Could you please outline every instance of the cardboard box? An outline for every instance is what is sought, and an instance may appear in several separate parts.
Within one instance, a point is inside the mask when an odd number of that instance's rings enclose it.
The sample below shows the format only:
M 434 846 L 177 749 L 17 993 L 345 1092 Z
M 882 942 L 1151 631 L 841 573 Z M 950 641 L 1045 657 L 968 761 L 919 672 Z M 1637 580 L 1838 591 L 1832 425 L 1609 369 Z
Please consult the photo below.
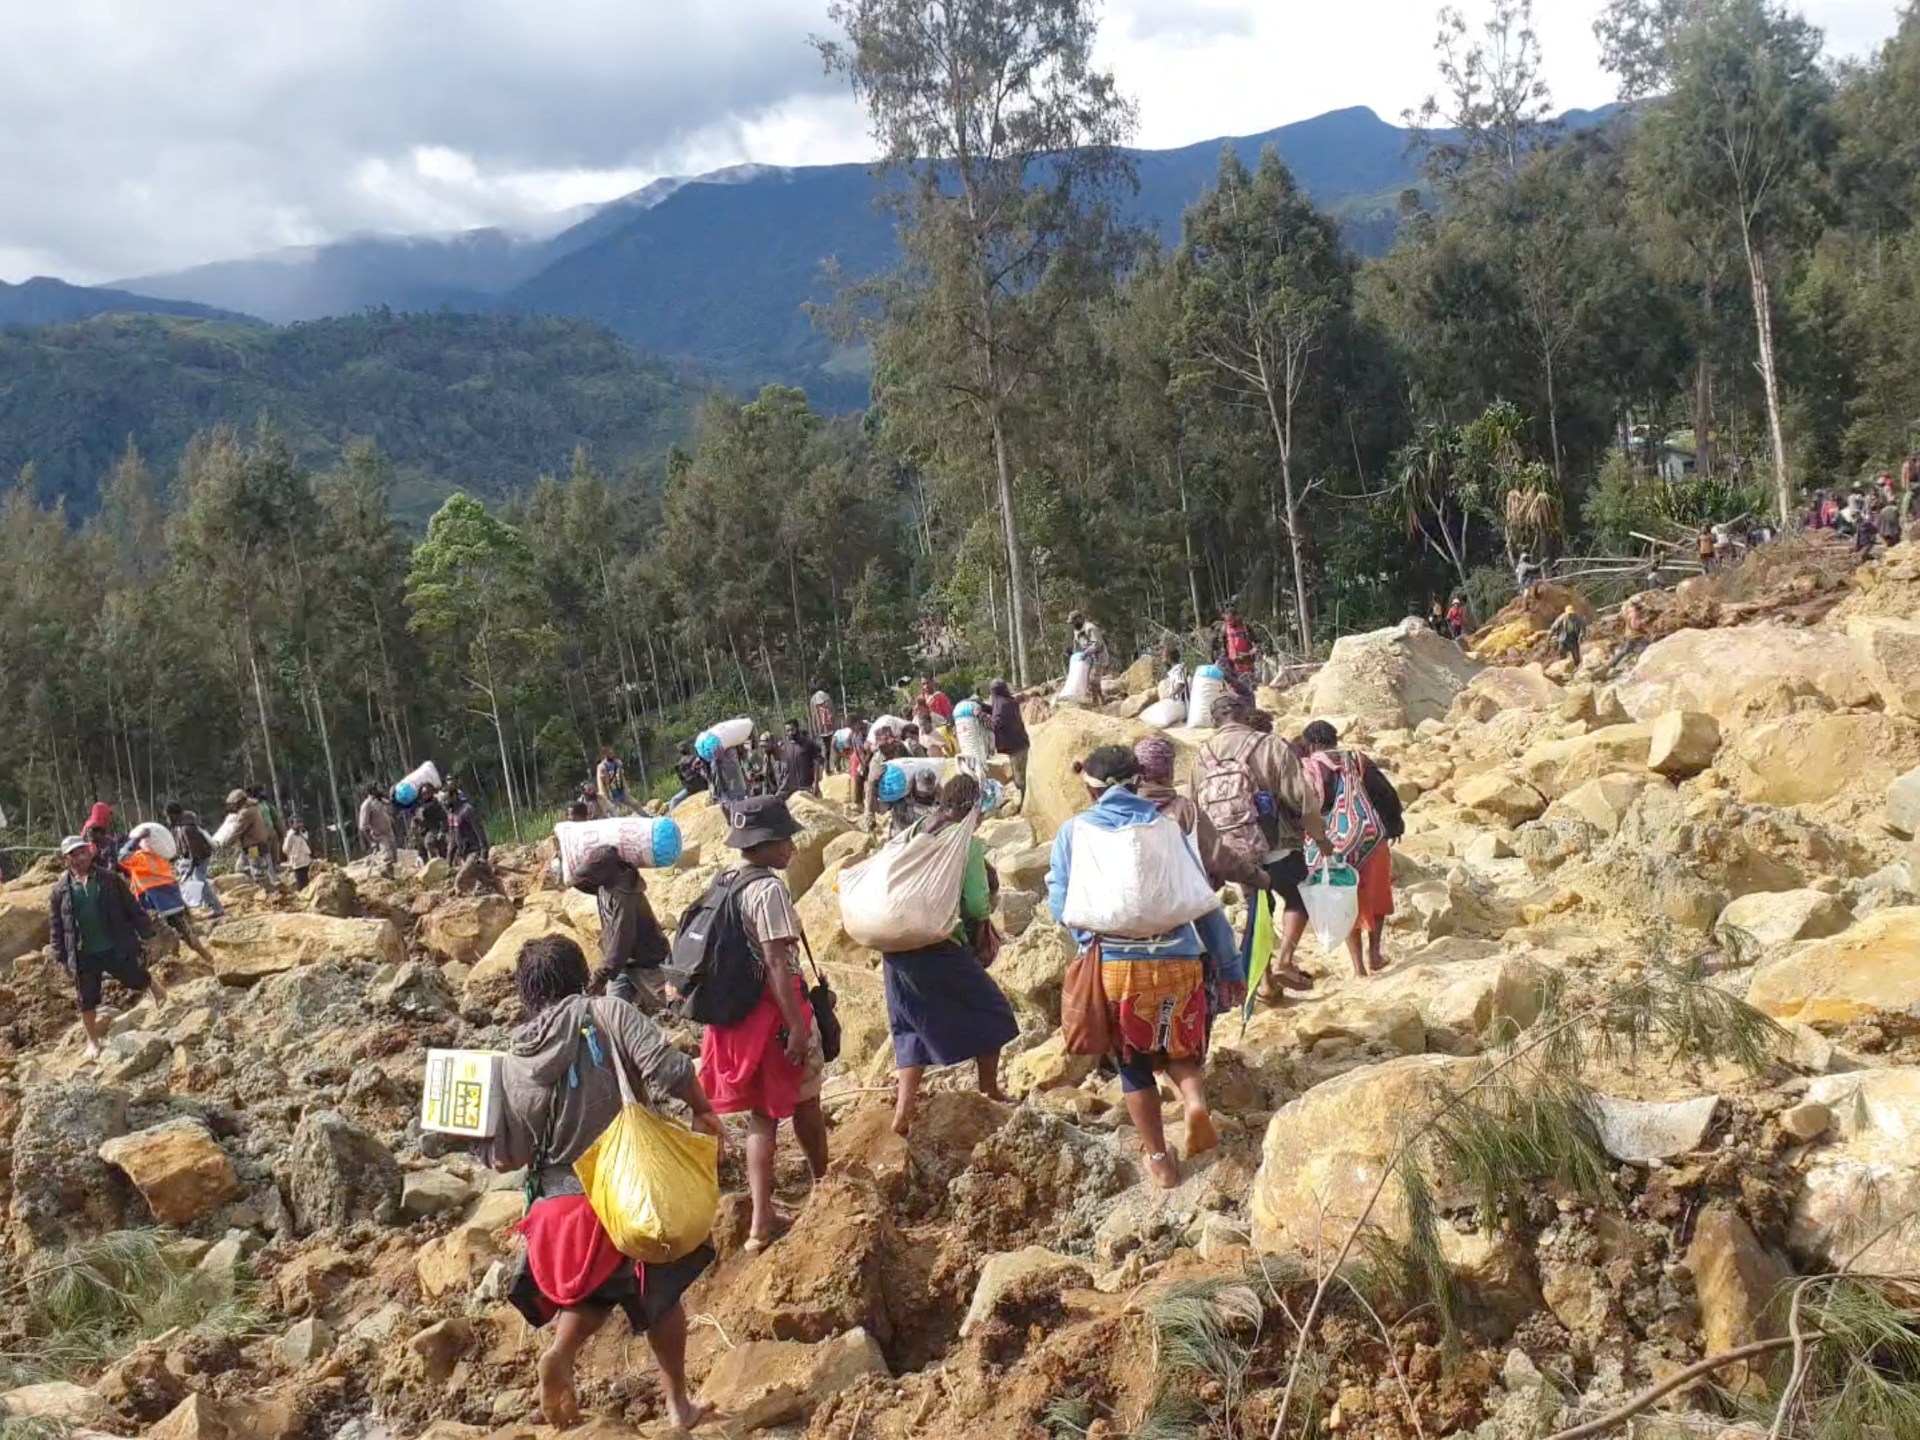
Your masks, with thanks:
M 475 1138 L 489 1138 L 494 1132 L 501 1103 L 503 1052 L 470 1050 L 428 1049 L 421 1110 L 422 1128 L 431 1132 Z

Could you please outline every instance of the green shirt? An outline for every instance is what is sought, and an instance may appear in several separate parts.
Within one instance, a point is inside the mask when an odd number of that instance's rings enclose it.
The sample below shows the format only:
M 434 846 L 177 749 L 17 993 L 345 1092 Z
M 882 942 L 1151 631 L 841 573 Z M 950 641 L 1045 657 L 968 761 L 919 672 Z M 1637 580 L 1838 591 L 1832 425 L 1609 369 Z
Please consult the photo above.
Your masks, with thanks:
M 112 934 L 103 913 L 102 903 L 104 886 L 98 875 L 90 873 L 85 881 L 73 880 L 71 888 L 74 915 L 79 933 L 79 949 L 82 954 L 101 954 L 113 951 Z
M 990 890 L 985 846 L 979 839 L 970 841 L 969 855 L 961 892 L 960 923 L 952 937 L 956 943 L 964 946 L 971 943 L 970 925 L 992 917 L 993 902 Z

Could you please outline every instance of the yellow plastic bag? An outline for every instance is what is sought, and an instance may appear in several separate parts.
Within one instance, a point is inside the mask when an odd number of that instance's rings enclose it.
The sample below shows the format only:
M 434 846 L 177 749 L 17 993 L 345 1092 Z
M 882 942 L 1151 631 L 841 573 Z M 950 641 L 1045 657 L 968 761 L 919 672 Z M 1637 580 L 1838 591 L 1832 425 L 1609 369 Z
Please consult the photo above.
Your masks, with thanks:
M 615 1060 L 623 1101 L 622 1111 L 573 1167 L 594 1212 L 619 1252 L 642 1263 L 663 1264 L 682 1258 L 703 1244 L 711 1233 L 719 1201 L 716 1140 L 660 1117 L 634 1099 L 622 1064 Z

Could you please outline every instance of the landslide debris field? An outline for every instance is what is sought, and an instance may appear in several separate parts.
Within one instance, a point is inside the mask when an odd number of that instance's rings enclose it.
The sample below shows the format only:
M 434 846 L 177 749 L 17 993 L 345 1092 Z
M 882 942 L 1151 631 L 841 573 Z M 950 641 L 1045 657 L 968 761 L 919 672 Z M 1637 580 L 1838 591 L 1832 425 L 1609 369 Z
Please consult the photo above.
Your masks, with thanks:
M 1653 1436 L 1920 1436 L 1920 912 L 1911 839 L 1920 821 L 1920 558 L 1910 547 L 1850 574 L 1821 551 L 1783 548 L 1742 570 L 1651 597 L 1652 643 L 1615 674 L 1613 621 L 1589 634 L 1585 668 L 1480 662 L 1416 625 L 1345 639 L 1310 681 L 1260 698 L 1286 734 L 1323 717 L 1379 760 L 1408 802 L 1385 974 L 1365 980 L 1306 941 L 1315 994 L 1217 1027 L 1208 1081 L 1225 1142 L 1166 1193 L 1145 1185 L 1115 1078 L 1062 1047 L 1057 1007 L 1072 942 L 1045 913 L 1046 846 L 1084 794 L 1070 763 L 1098 744 L 1136 740 L 1154 677 L 1138 666 L 1103 711 L 1034 706 L 1031 776 L 1017 816 L 986 823 L 1009 946 L 993 970 L 1024 1023 L 1004 1071 L 1014 1107 L 971 1094 L 972 1071 L 935 1075 L 912 1137 L 891 1133 L 890 1052 L 879 962 L 839 928 L 834 878 L 872 845 L 849 811 L 843 777 L 793 807 L 806 829 L 788 882 L 841 1003 L 847 1042 L 826 1089 L 835 1169 L 813 1194 L 789 1140 L 781 1188 L 799 1223 L 766 1253 L 745 1255 L 744 1175 L 729 1162 L 714 1267 L 689 1294 L 695 1388 L 727 1414 L 710 1432 L 856 1440 L 920 1437 L 1543 1437 L 1575 1431 Z M 207 1440 L 535 1435 L 534 1334 L 502 1297 L 522 1191 L 415 1120 L 427 1046 L 499 1047 L 516 1017 L 510 967 L 525 939 L 554 931 L 595 939 L 592 899 L 549 887 L 538 849 L 494 850 L 508 894 L 459 895 L 439 867 L 396 879 L 325 869 L 299 900 L 228 879 L 211 970 L 187 953 L 164 959 L 171 1000 L 120 1010 L 103 1060 L 85 1063 L 68 980 L 46 953 L 49 867 L 0 889 L 0 1431 Z M 581 1388 L 594 1436 L 668 1435 L 647 1347 L 613 1325 L 587 1351 Z M 648 885 L 660 914 L 678 915 L 727 859 L 722 818 L 701 798 L 682 808 L 689 853 Z M 1205 734 L 1173 730 L 1184 776 Z M 1532 632 L 1506 633 L 1499 659 L 1531 654 Z

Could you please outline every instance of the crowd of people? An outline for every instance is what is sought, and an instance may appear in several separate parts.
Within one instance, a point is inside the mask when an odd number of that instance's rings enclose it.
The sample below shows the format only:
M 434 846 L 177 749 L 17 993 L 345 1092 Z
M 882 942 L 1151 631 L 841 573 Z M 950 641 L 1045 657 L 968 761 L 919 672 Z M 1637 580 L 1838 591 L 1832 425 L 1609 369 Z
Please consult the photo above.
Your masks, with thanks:
M 515 980 L 527 1018 L 514 1033 L 505 1071 L 505 1121 L 482 1153 L 502 1170 L 541 1161 L 541 1186 L 525 1226 L 529 1246 L 511 1293 L 534 1324 L 557 1323 L 539 1369 L 543 1407 L 556 1424 L 576 1416 L 572 1371 L 580 1347 L 617 1307 L 646 1335 L 663 1371 L 669 1412 L 682 1425 L 701 1418 L 686 1388 L 684 1290 L 714 1259 L 709 1245 L 660 1266 L 622 1258 L 590 1215 L 572 1165 L 621 1104 L 611 1067 L 625 1066 L 654 1106 L 677 1101 L 697 1129 L 726 1144 L 725 1115 L 744 1116 L 749 1254 L 773 1247 L 794 1221 L 776 1205 L 776 1145 L 787 1125 L 816 1180 L 830 1163 L 820 1089 L 840 1039 L 831 989 L 817 971 L 783 873 L 795 856 L 790 758 L 766 793 L 724 794 L 728 845 L 737 855 L 670 937 L 648 905 L 642 875 L 609 845 L 589 851 L 570 881 L 598 898 L 601 958 L 593 967 L 570 939 L 542 938 L 522 948 Z M 1090 804 L 1057 832 L 1046 881 L 1050 913 L 1072 932 L 1081 967 L 1096 975 L 1100 1057 L 1114 1068 L 1152 1184 L 1177 1186 L 1183 1164 L 1219 1144 L 1206 1090 L 1206 1059 L 1218 1021 L 1249 1002 L 1248 943 L 1231 924 L 1220 894 L 1234 885 L 1249 908 L 1271 907 L 1277 940 L 1259 994 L 1269 1004 L 1317 983 L 1297 962 L 1315 886 L 1335 866 L 1356 870 L 1358 907 L 1346 946 L 1357 977 L 1384 969 L 1383 928 L 1393 909 L 1391 846 L 1404 830 L 1399 797 L 1376 763 L 1320 721 L 1288 741 L 1241 689 L 1229 688 L 1212 706 L 1213 729 L 1185 786 L 1175 784 L 1173 744 L 1163 736 L 1092 750 L 1078 767 Z M 894 1130 L 913 1131 L 927 1069 L 971 1065 L 981 1093 L 1001 1100 L 1000 1057 L 1020 1027 L 990 968 L 1002 945 L 994 924 L 999 879 L 973 829 L 983 806 L 982 779 L 960 766 L 942 782 L 916 777 L 902 801 L 876 801 L 882 764 L 909 754 L 907 730 L 880 723 L 839 748 L 852 773 L 870 787 L 860 806 L 885 805 L 890 848 L 966 843 L 945 898 L 954 926 L 932 942 L 880 955 L 895 1074 Z M 1167 890 L 1166 875 L 1115 872 L 1112 854 L 1152 854 L 1184 875 L 1191 910 L 1140 922 L 1140 896 Z M 1016 694 L 998 681 L 990 689 L 994 746 L 1019 770 L 1030 745 Z M 670 1006 L 703 1023 L 698 1061 L 679 1053 L 650 1017 Z M 1102 842 L 1142 827 L 1167 827 L 1173 847 L 1109 849 Z M 1180 1096 L 1177 1145 L 1162 1116 L 1161 1077 Z M 545 1115 L 555 1081 L 570 1076 L 557 1124 Z

